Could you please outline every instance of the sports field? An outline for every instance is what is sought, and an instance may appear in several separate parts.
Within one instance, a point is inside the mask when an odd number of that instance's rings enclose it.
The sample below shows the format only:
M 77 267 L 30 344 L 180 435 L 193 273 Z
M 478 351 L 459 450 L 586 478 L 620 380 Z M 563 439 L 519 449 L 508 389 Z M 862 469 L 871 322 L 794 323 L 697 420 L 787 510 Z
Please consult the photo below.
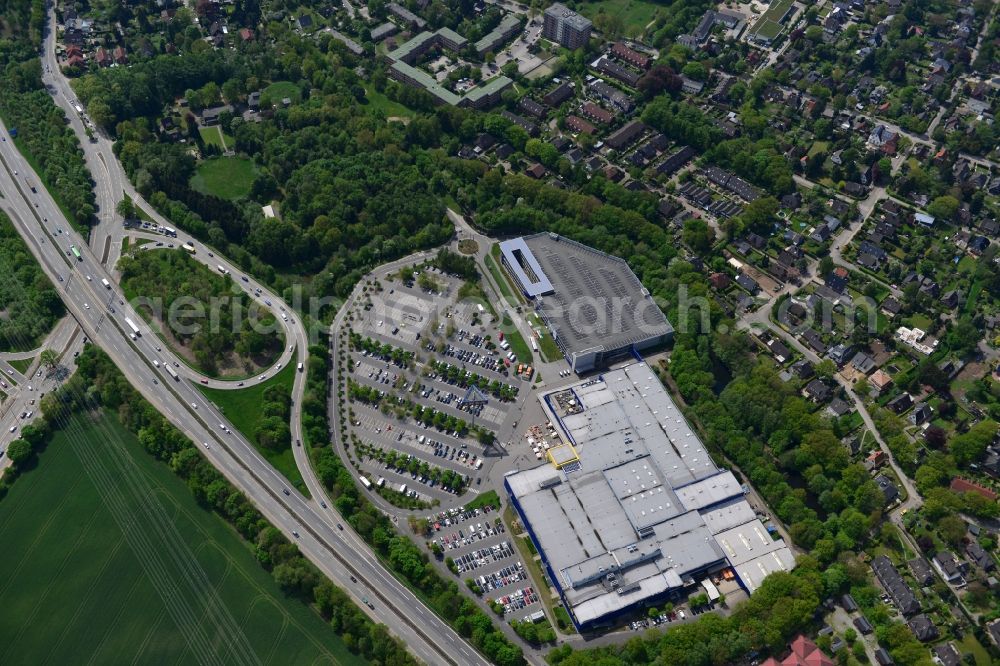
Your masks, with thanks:
M 269 574 L 258 565 L 249 548 L 225 522 L 198 506 L 183 481 L 141 449 L 137 439 L 121 427 L 113 415 L 72 417 L 41 455 L 37 467 L 19 478 L 0 506 L 0 664 L 160 664 L 233 663 L 322 665 L 364 663 L 349 653 L 332 628 L 304 603 L 285 598 Z

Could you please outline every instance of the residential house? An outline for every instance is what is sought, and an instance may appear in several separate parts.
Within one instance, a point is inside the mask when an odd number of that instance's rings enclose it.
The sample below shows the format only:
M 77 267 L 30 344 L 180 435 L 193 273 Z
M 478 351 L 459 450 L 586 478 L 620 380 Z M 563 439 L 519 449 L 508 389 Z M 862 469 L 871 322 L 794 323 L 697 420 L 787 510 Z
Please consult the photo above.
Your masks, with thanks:
M 803 635 L 798 635 L 790 645 L 790 653 L 779 661 L 772 657 L 764 661 L 760 666 L 835 666 L 835 662 L 818 648 L 815 643 Z
M 602 57 L 597 62 L 595 68 L 602 73 L 614 78 L 632 88 L 635 88 L 640 77 L 639 73 L 608 58 Z
M 955 309 L 959 304 L 960 297 L 958 290 L 949 290 L 942 295 L 939 302 L 945 307 L 949 309 Z
M 756 295 L 760 290 L 759 284 L 755 280 L 745 273 L 739 272 L 736 277 L 736 281 L 738 285 L 747 291 L 752 295 Z
M 877 647 L 874 653 L 875 659 L 879 666 L 891 666 L 895 663 L 888 651 L 883 647 Z M 889 0 L 892 1 L 899 1 L 897 0 Z
M 542 119 L 546 117 L 548 110 L 546 106 L 528 97 L 523 97 L 519 103 L 519 108 L 523 111 L 539 119 Z
M 804 380 L 814 376 L 815 372 L 812 364 L 807 359 L 801 359 L 793 364 L 790 368 L 791 373 L 800 379 Z
M 621 42 L 616 42 L 611 48 L 611 54 L 617 58 L 626 62 L 643 70 L 648 69 L 651 61 L 651 57 L 638 52 Z
M 893 600 L 897 608 L 905 618 L 916 614 L 920 611 L 920 604 L 912 590 L 905 581 L 902 576 L 886 555 L 878 555 L 872 561 L 871 565 L 876 577 L 881 585 Z
M 876 484 L 883 494 L 884 502 L 885 506 L 890 506 L 899 499 L 899 491 L 898 489 L 891 479 L 884 475 L 879 475 L 874 480 Z
M 543 101 L 548 107 L 556 108 L 568 99 L 572 98 L 574 94 L 572 85 L 568 81 L 564 81 L 557 86 L 543 97 Z
M 918 556 L 908 561 L 908 566 L 917 583 L 922 587 L 926 587 L 933 584 L 935 579 L 931 568 L 926 559 Z
M 1000 618 L 991 621 L 986 624 L 986 631 L 995 646 L 1000 647 Z
M 961 654 L 953 642 L 949 642 L 936 645 L 932 649 L 933 659 L 942 666 L 960 666 L 961 662 Z
M 604 143 L 613 149 L 620 150 L 635 142 L 646 130 L 646 125 L 639 120 L 632 120 L 621 128 L 609 135 Z
M 566 127 L 570 130 L 575 133 L 592 135 L 596 133 L 596 128 L 589 122 L 575 115 L 566 116 Z
M 817 378 L 808 383 L 804 390 L 806 396 L 815 402 L 820 403 L 828 402 L 833 396 L 833 392 L 831 388 L 821 380 Z
M 856 371 L 866 376 L 876 368 L 875 360 L 865 352 L 859 351 L 854 356 L 850 362 L 851 367 Z
M 98 47 L 98 48 L 95 54 L 95 60 L 100 67 L 108 67 L 113 63 L 113 59 L 111 55 L 102 47 Z
M 631 113 L 635 106 L 631 97 L 620 90 L 608 84 L 601 80 L 598 80 L 590 84 L 589 88 L 591 92 L 610 106 L 623 113 Z
M 939 636 L 939 632 L 937 628 L 929 618 L 925 615 L 921 614 L 914 617 L 908 621 L 908 625 L 916 638 L 922 642 L 928 642 L 934 640 Z
M 874 397 L 878 397 L 888 388 L 892 385 L 893 381 L 891 377 L 883 369 L 877 369 L 868 379 L 868 383 Z
M 811 328 L 809 328 L 801 332 L 800 336 L 803 340 L 817 355 L 821 355 L 825 354 L 828 348 L 826 344 L 823 341 L 819 333 Z
M 767 348 L 779 363 L 779 364 L 783 364 L 791 359 L 791 353 L 787 347 L 778 339 L 771 339 L 767 344 Z
M 595 103 L 589 101 L 582 105 L 580 112 L 585 117 L 595 122 L 602 124 L 609 124 L 614 121 L 615 115 L 606 109 Z
M 528 135 L 533 137 L 539 135 L 539 129 L 537 125 L 523 117 L 506 110 L 502 110 L 501 115 L 503 118 L 525 130 L 528 134 Z
M 845 345 L 841 343 L 830 348 L 827 352 L 827 356 L 839 367 L 843 367 L 852 357 L 854 353 L 854 349 L 852 345 Z
M 902 306 L 896 299 L 890 296 L 884 299 L 880 306 L 881 311 L 889 317 L 895 317 L 901 310 Z
M 901 414 L 909 409 L 913 405 L 912 396 L 905 392 L 894 398 L 887 403 L 886 407 L 897 414 Z
M 957 586 L 961 586 L 965 584 L 962 568 L 959 560 L 951 551 L 939 551 L 932 559 L 932 563 L 934 567 L 946 582 Z
M 863 635 L 868 635 L 874 632 L 874 626 L 863 616 L 854 618 L 853 623 L 858 632 Z
M 850 405 L 839 397 L 835 397 L 830 403 L 827 408 L 827 412 L 833 417 L 841 417 L 849 414 L 852 410 Z
M 716 290 L 721 291 L 725 290 L 732 282 L 731 278 L 726 273 L 717 272 L 710 275 L 708 279 L 710 283 Z
M 908 418 L 909 422 L 913 425 L 918 426 L 930 421 L 933 416 L 933 412 L 931 408 L 927 403 L 921 402 L 916 405 Z
M 972 540 L 966 546 L 966 554 L 969 560 L 985 572 L 992 572 L 996 567 L 995 562 L 990 554 L 976 541 Z

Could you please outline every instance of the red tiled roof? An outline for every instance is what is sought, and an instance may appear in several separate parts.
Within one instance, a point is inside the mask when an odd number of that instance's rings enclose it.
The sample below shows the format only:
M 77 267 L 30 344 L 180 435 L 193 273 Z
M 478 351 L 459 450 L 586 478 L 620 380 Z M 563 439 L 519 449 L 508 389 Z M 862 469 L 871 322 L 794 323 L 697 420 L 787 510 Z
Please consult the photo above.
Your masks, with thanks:
M 998 496 L 996 492 L 990 489 L 964 479 L 957 477 L 952 480 L 950 487 L 954 492 L 974 492 L 990 500 L 996 500 Z

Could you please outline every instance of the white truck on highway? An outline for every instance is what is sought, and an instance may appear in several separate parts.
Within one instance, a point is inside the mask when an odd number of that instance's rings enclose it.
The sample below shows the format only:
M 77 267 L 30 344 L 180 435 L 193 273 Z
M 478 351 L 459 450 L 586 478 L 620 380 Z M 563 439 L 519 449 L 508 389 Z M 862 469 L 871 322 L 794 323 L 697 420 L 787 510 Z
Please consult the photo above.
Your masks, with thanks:
M 179 381 L 179 377 L 175 370 L 168 364 L 164 364 L 165 369 L 168 375 L 175 381 Z
M 109 281 L 105 278 L 101 278 L 101 282 L 105 288 L 109 290 L 111 289 L 111 285 Z
M 132 340 L 135 340 L 142 335 L 141 334 L 140 330 L 130 318 L 125 318 L 125 321 L 129 328 L 131 332 L 131 336 Z

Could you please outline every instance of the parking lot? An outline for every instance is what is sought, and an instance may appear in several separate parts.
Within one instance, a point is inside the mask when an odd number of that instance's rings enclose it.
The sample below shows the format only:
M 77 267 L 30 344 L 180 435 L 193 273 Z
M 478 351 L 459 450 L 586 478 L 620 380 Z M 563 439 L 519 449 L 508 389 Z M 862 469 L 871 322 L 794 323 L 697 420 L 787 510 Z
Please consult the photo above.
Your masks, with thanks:
M 471 579 L 480 589 L 485 600 L 493 600 L 503 606 L 506 616 L 511 619 L 523 619 L 541 609 L 540 598 L 500 517 L 495 510 L 470 510 L 455 509 L 428 516 L 434 532 L 431 541 L 439 545 L 446 556 L 453 560 L 460 579 Z
M 490 312 L 480 304 L 459 302 L 457 296 L 463 284 L 461 279 L 418 267 L 409 283 L 394 275 L 381 276 L 355 311 L 347 362 L 350 387 L 365 398 L 352 400 L 349 437 L 359 454 L 361 466 L 371 482 L 432 504 L 448 507 L 461 503 L 460 495 L 476 494 L 497 458 L 495 449 L 481 444 L 478 430 L 496 432 L 516 418 L 518 400 L 531 385 L 528 374 L 517 375 L 501 333 L 495 329 Z M 393 493 L 382 493 L 392 502 Z

